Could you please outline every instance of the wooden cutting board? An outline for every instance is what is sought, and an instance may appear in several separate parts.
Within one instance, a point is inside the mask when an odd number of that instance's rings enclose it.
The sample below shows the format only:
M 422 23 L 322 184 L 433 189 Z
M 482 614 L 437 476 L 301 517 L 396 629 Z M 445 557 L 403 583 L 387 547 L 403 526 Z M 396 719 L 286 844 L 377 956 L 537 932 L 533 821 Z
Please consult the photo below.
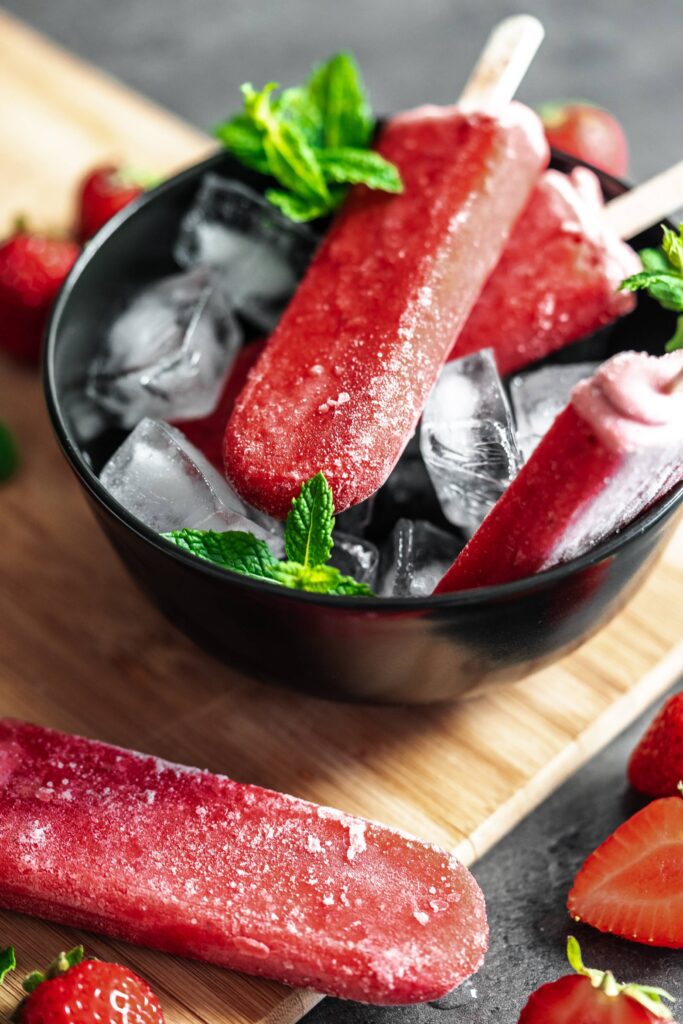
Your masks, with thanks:
M 136 590 L 101 536 L 51 435 L 36 374 L 0 360 L 0 417 L 13 427 L 24 457 L 20 474 L 0 490 L 0 713 L 108 740 L 382 820 L 453 848 L 470 864 L 580 764 L 683 674 L 680 607 L 683 582 L 683 530 L 677 535 L 642 591 L 612 624 L 572 656 L 517 685 L 462 705 L 400 709 L 347 706 L 281 692 L 251 681 L 210 659 L 174 630 Z M 58 49 L 6 15 L 0 14 L 0 214 L 3 229 L 23 210 L 44 225 L 69 222 L 74 184 L 87 167 L 110 157 L 165 172 L 197 160 L 213 147 L 209 138 Z M 291 993 L 283 987 L 9 914 L 0 914 L 0 946 L 15 942 L 22 973 L 47 962 L 58 949 L 82 940 L 93 954 L 124 960 L 149 978 L 160 995 L 170 1024 L 293 1024 L 320 998 L 312 993 Z M 16 979 L 0 993 L 0 1014 L 7 1010 L 18 990 Z

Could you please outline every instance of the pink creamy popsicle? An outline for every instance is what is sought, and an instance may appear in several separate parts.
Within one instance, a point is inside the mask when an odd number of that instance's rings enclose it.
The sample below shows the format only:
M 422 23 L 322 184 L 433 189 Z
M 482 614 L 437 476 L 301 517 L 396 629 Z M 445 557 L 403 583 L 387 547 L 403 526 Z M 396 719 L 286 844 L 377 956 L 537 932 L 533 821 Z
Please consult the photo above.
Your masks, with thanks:
M 435 593 L 445 593 L 507 582 L 528 576 L 582 554 L 623 527 L 683 479 L 683 393 L 678 390 L 683 379 L 683 350 L 658 357 L 632 352 L 621 353 L 604 363 L 592 377 L 576 385 L 569 402 L 510 486 L 496 504 L 435 589 Z
M 552 169 L 543 175 L 515 228 L 500 259 L 452 349 L 449 359 L 458 358 L 487 347 L 493 347 L 500 373 L 509 374 L 627 314 L 636 306 L 635 295 L 617 289 L 622 280 L 642 269 L 637 253 L 619 237 L 606 215 L 598 177 L 586 168 L 575 168 L 568 176 Z
M 470 873 L 451 854 L 384 826 L 287 796 L 98 742 L 6 719 L 0 721 L 0 906 L 108 934 L 132 942 L 346 998 L 377 1003 L 406 1003 L 439 998 L 477 970 L 487 947 L 487 925 L 483 895 Z

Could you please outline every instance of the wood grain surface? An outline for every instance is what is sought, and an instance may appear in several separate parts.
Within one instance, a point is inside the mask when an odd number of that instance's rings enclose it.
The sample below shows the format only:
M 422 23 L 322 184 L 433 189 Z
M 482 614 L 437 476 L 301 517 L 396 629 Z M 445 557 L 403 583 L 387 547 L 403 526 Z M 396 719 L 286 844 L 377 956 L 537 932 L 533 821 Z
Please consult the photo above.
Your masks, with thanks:
M 100 534 L 51 435 L 36 374 L 0 360 L 0 417 L 12 427 L 24 454 L 20 474 L 0 490 L 0 713 L 111 741 L 382 820 L 455 849 L 469 864 L 683 673 L 679 604 L 683 579 L 683 533 L 681 529 L 643 589 L 614 622 L 573 655 L 520 684 L 461 705 L 400 709 L 345 706 L 275 690 L 254 682 L 211 660 L 171 627 L 137 591 Z M 75 180 L 83 170 L 104 157 L 123 158 L 164 172 L 194 161 L 212 146 L 206 137 L 57 49 L 5 15 L 0 15 L 0 214 L 4 226 L 25 210 L 47 223 L 67 223 Z M 48 961 L 59 948 L 82 939 L 91 953 L 123 960 L 148 977 L 161 996 L 169 1024 L 293 1024 L 320 998 L 312 993 L 290 993 L 281 986 L 4 913 L 0 917 L 0 945 L 15 942 L 23 972 Z M 0 1013 L 7 1009 L 17 991 L 16 979 L 0 993 Z

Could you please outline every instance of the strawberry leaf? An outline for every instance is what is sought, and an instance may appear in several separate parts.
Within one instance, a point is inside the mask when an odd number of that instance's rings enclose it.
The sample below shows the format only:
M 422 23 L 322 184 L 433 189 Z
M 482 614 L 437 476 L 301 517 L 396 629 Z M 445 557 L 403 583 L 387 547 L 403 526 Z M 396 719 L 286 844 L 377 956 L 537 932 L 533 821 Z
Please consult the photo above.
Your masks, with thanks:
M 0 482 L 8 479 L 13 475 L 17 468 L 19 459 L 17 448 L 11 433 L 4 424 L 0 421 Z

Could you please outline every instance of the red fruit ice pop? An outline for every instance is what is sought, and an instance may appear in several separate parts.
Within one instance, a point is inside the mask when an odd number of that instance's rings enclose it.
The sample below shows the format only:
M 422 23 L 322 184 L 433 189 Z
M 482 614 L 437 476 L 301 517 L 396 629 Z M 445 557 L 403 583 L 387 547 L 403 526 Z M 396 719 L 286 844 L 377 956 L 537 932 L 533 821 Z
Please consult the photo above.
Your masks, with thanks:
M 519 53 L 525 69 L 543 34 L 536 20 L 525 16 L 503 23 L 473 75 L 457 108 L 426 107 L 397 116 L 381 131 L 376 150 L 400 169 L 405 191 L 396 197 L 355 187 L 324 240 L 240 396 L 226 430 L 224 453 L 227 478 L 247 502 L 277 517 L 285 517 L 302 483 L 322 469 L 332 489 L 337 513 L 371 496 L 384 482 L 410 438 L 448 351 L 499 256 L 549 157 L 541 124 L 532 110 L 509 102 L 520 76 Z
M 509 374 L 630 312 L 637 302 L 634 294 L 617 290 L 622 280 L 642 269 L 637 253 L 620 239 L 603 213 L 604 204 L 598 178 L 587 168 L 577 168 L 568 176 L 552 169 L 543 176 L 513 232 L 503 254 L 452 349 L 450 359 L 459 358 L 489 346 L 494 349 L 499 372 Z
M 7 719 L 0 720 L 0 906 L 97 931 L 129 941 L 346 998 L 377 1003 L 407 1003 L 439 998 L 477 970 L 487 947 L 485 900 L 473 876 L 450 854 L 392 829 L 294 798 L 98 742 Z
M 675 390 L 683 375 L 683 350 L 659 357 L 633 352 L 621 353 L 604 363 L 592 377 L 577 384 L 567 405 L 510 486 L 495 505 L 436 588 L 435 593 L 445 593 L 506 582 L 525 577 L 582 554 L 624 526 L 683 479 L 683 394 Z

